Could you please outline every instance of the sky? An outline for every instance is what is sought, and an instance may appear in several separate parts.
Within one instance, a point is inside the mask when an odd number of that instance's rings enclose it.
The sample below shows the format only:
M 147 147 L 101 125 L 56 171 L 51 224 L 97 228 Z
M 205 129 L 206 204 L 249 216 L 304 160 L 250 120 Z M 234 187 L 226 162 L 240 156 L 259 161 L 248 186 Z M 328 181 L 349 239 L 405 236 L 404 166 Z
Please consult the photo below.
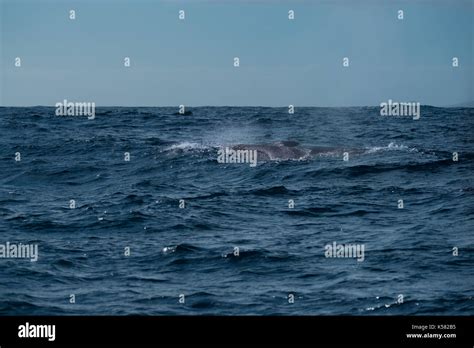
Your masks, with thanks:
M 60 101 L 95 102 L 97 106 L 192 106 L 213 105 L 258 106 L 352 106 L 377 105 L 385 101 L 416 102 L 439 106 L 449 106 L 474 100 L 473 77 L 474 0 L 324 0 L 304 1 L 258 0 L 254 1 L 234 0 L 153 1 L 148 0 L 0 0 L 1 48 L 0 106 L 53 105 Z M 295 20 L 288 20 L 288 10 L 295 10 Z M 131 67 L 124 67 L 124 57 L 131 57 Z M 76 10 L 76 20 L 69 19 L 69 10 Z M 185 21 L 178 19 L 179 10 L 185 10 Z M 458 68 L 452 66 L 452 57 L 460 59 Z M 404 10 L 404 20 L 398 20 L 398 10 Z M 240 57 L 240 67 L 234 67 L 234 57 Z M 343 67 L 343 57 L 349 57 L 349 67 Z M 15 57 L 21 58 L 21 67 L 15 67 Z

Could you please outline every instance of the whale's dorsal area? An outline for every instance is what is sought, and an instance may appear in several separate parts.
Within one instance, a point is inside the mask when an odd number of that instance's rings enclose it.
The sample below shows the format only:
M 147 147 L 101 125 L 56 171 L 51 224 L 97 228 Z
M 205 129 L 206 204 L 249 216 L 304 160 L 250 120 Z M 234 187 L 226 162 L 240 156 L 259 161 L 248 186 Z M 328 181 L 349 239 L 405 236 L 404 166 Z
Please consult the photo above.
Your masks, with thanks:
M 309 151 L 306 149 L 297 146 L 298 144 L 297 142 L 289 141 L 287 142 L 280 142 L 273 144 L 239 144 L 231 147 L 235 150 L 253 150 L 257 151 L 257 155 L 259 160 L 280 160 L 299 159 L 303 158 L 308 155 Z
M 299 143 L 295 141 L 282 141 L 271 144 L 238 144 L 231 147 L 235 150 L 253 150 L 257 151 L 257 156 L 259 160 L 295 160 L 304 159 L 310 156 L 323 155 L 323 154 L 336 155 L 342 155 L 343 152 L 347 151 L 353 153 L 360 152 L 355 149 L 346 149 L 338 147 L 324 147 L 320 146 L 316 147 L 305 147 L 299 146 Z

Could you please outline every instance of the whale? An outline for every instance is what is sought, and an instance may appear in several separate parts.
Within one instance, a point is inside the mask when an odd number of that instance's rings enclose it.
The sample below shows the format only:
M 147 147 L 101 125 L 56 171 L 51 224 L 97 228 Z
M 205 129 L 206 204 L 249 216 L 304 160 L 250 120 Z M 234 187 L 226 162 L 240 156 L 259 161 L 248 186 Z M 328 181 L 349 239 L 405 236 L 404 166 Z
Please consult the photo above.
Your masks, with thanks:
M 281 141 L 270 144 L 237 144 L 230 147 L 234 150 L 249 150 L 256 151 L 259 160 L 300 160 L 316 156 L 327 155 L 337 156 L 342 155 L 346 152 L 350 154 L 356 154 L 364 152 L 359 149 L 339 147 L 319 146 L 312 146 L 308 147 L 302 146 L 296 141 Z

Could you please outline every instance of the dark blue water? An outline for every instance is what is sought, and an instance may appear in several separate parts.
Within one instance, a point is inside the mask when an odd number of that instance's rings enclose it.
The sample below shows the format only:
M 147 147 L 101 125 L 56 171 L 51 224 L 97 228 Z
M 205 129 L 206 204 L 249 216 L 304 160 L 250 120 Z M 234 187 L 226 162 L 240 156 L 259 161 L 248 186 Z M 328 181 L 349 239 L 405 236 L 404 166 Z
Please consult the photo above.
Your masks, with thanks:
M 195 314 L 219 314 L 306 315 L 317 314 L 394 315 L 429 314 L 474 315 L 474 138 L 473 109 L 422 107 L 419 121 L 406 117 L 381 117 L 378 108 L 298 108 L 293 116 L 284 108 L 194 108 L 192 116 L 174 115 L 176 108 L 98 108 L 96 118 L 54 116 L 54 108 L 0 108 L 0 243 L 38 243 L 39 261 L 0 258 L 0 314 L 148 314 L 152 315 Z M 360 150 L 346 162 L 336 153 L 295 160 L 259 162 L 255 169 L 246 164 L 221 164 L 216 161 L 218 146 L 238 143 L 267 144 L 284 140 L 296 140 L 304 146 L 348 147 Z M 324 245 L 334 243 L 356 243 L 365 245 L 365 258 L 362 263 L 353 258 L 325 258 Z M 289 293 L 295 294 L 295 303 L 287 303 Z M 452 161 L 452 152 L 459 152 L 459 162 Z M 15 152 L 21 152 L 21 162 L 14 162 Z M 76 294 L 76 304 L 69 304 L 70 294 Z M 76 209 L 69 209 L 69 200 L 76 200 Z M 124 256 L 124 247 L 131 247 L 131 256 Z M 178 295 L 185 294 L 185 304 L 178 303 Z M 397 209 L 398 199 L 404 200 L 404 209 Z M 124 152 L 130 152 L 131 162 L 124 161 Z M 233 256 L 234 247 L 240 247 L 240 256 Z M 179 209 L 179 200 L 184 198 L 186 207 Z M 294 209 L 288 207 L 289 198 L 295 201 Z M 459 256 L 453 256 L 453 247 L 459 248 Z M 403 302 L 396 302 L 401 293 Z

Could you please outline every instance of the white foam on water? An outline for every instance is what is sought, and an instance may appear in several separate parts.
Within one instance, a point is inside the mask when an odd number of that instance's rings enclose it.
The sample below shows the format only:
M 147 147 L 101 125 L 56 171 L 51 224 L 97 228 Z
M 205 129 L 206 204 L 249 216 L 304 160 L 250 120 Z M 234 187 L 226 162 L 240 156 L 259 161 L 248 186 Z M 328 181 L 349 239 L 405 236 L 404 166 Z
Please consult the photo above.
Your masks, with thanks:
M 399 145 L 393 142 L 391 142 L 386 146 L 376 147 L 378 146 L 366 148 L 366 153 L 374 153 L 384 151 L 408 151 L 412 152 L 415 151 L 419 151 L 415 148 L 409 148 L 408 146 L 404 145 L 403 144 Z
M 189 142 L 185 141 L 187 142 L 183 142 L 176 144 L 174 144 L 166 148 L 165 151 L 176 150 L 202 150 L 209 149 L 210 147 L 200 143 L 193 142 Z

